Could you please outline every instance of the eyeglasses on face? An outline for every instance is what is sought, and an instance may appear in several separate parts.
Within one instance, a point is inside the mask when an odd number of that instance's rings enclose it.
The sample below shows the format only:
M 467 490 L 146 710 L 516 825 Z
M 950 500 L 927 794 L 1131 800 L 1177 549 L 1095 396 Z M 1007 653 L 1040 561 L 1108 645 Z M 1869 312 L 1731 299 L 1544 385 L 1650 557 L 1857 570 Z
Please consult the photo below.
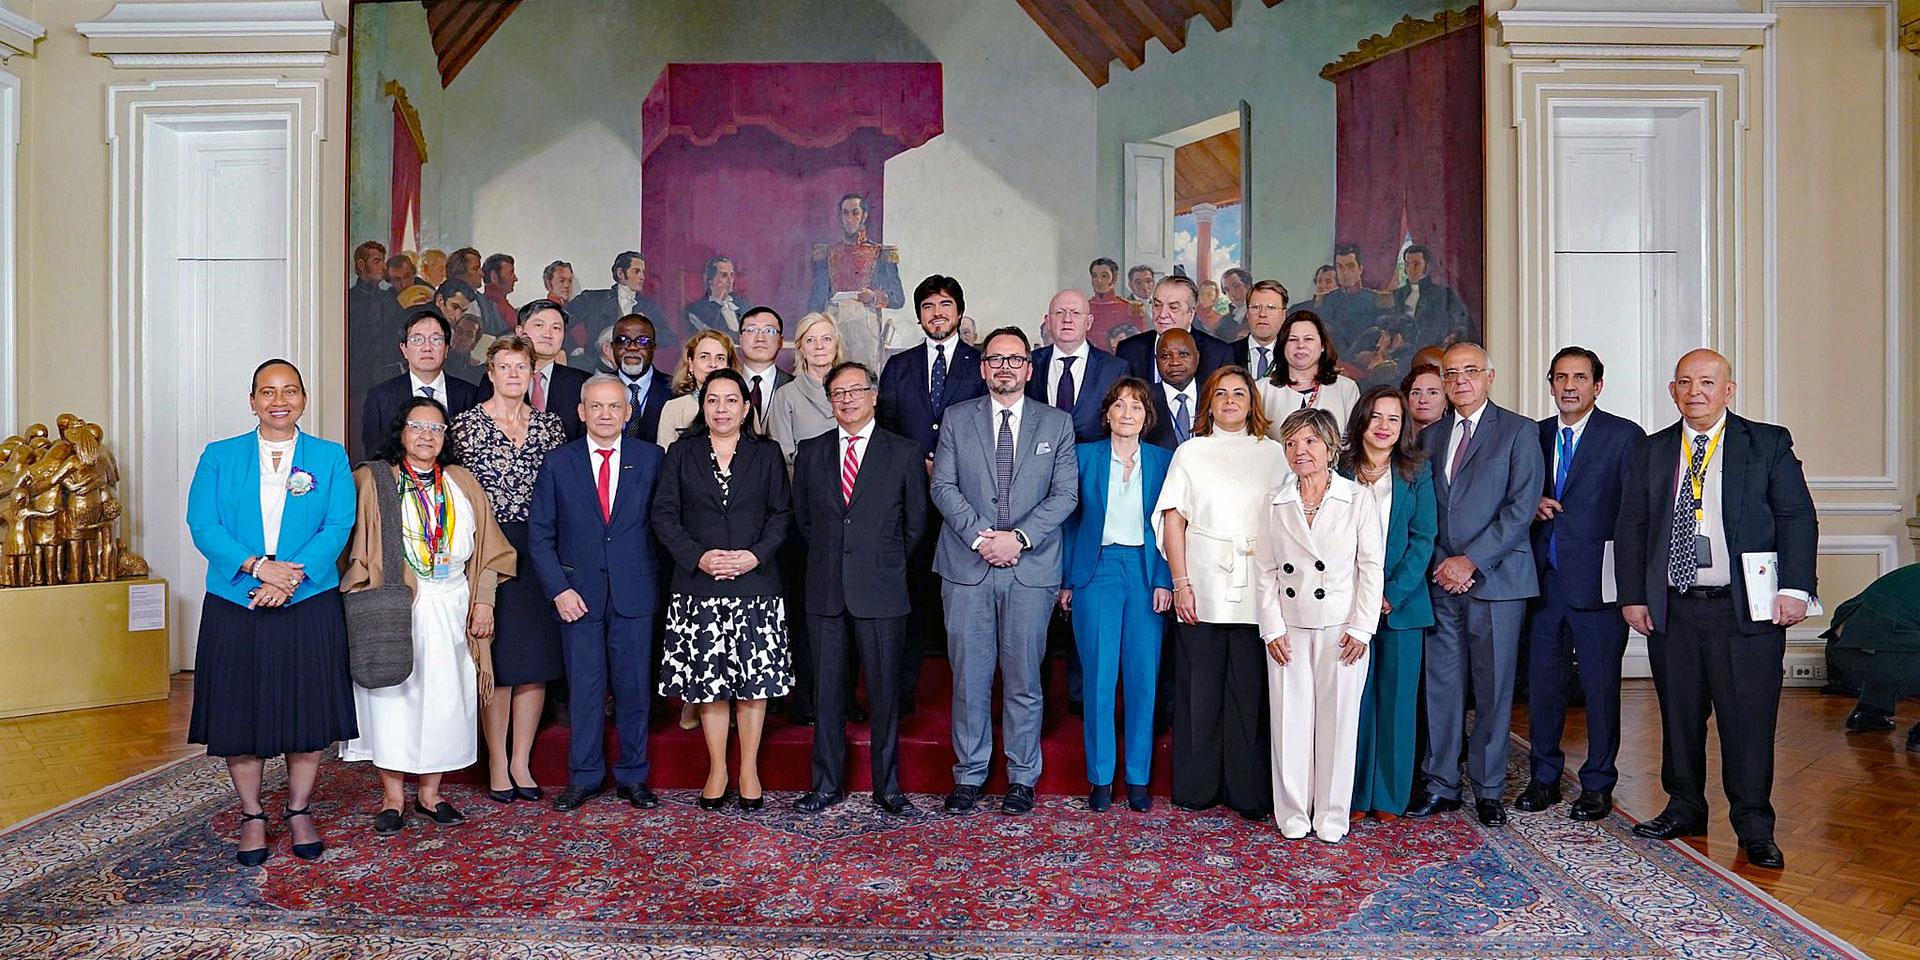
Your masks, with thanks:
M 859 387 L 838 388 L 829 392 L 830 399 L 835 402 L 854 400 L 872 391 L 871 386 L 857 386 Z
M 1476 380 L 1487 371 L 1479 367 L 1467 367 L 1456 369 L 1448 369 L 1441 372 L 1442 379 L 1450 381 L 1463 379 Z
M 405 421 L 405 426 L 414 431 L 432 434 L 443 434 L 447 428 L 446 423 L 412 420 Z
M 1029 357 L 1017 355 L 993 355 L 983 357 L 983 362 L 989 367 L 995 369 L 1005 369 L 1018 370 L 1028 365 Z
M 616 335 L 611 340 L 611 344 L 616 348 L 630 345 L 639 346 L 651 346 L 655 343 L 655 339 L 649 336 L 631 337 Z
M 447 343 L 447 339 L 437 334 L 429 335 L 413 334 L 406 337 L 405 341 L 408 345 L 417 347 L 422 345 L 443 346 Z
M 780 332 L 777 328 L 770 326 L 750 326 L 741 328 L 741 336 L 778 336 Z

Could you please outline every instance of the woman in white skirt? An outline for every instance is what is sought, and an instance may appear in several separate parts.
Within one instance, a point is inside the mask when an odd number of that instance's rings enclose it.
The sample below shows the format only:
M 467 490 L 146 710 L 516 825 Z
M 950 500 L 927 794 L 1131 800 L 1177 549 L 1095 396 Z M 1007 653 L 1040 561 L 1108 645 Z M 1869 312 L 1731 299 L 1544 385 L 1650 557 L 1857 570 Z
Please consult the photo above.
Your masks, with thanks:
M 355 682 L 353 691 L 360 736 L 342 746 L 343 761 L 371 760 L 381 773 L 384 797 L 374 823 L 376 835 L 390 836 L 404 829 L 405 775 L 419 776 L 413 811 L 439 825 L 459 822 L 465 817 L 439 794 L 442 774 L 472 765 L 477 757 L 476 723 L 479 705 L 494 693 L 490 649 L 496 584 L 515 572 L 515 553 L 499 528 L 483 489 L 467 469 L 448 463 L 446 410 L 435 400 L 415 397 L 401 413 L 376 458 L 354 471 L 358 514 L 341 587 L 344 594 L 370 590 L 399 575 L 412 591 L 411 674 L 400 684 L 370 690 Z M 386 529 L 379 505 L 383 494 L 398 497 L 398 529 Z M 388 543 L 396 539 L 405 564 L 400 572 L 384 569 Z
M 1311 831 L 1324 842 L 1337 843 L 1347 834 L 1355 773 L 1359 712 L 1368 672 L 1369 648 L 1379 616 L 1383 584 L 1384 532 L 1374 495 L 1330 470 L 1343 442 L 1330 412 L 1311 408 L 1289 413 L 1277 431 L 1291 473 L 1267 499 L 1258 519 L 1257 560 L 1260 576 L 1256 600 L 1261 638 L 1266 642 L 1274 816 L 1285 838 L 1299 839 Z

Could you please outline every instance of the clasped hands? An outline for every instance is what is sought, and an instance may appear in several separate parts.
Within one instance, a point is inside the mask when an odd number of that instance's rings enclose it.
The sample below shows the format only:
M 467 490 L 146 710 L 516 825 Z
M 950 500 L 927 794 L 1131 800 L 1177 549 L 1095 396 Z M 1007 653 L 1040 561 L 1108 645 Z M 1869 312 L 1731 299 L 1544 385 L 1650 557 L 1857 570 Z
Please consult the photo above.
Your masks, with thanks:
M 1431 579 L 1444 590 L 1453 595 L 1463 595 L 1474 586 L 1477 569 L 1473 561 L 1463 555 L 1451 557 L 1443 561 L 1436 567 Z
M 262 582 L 253 592 L 249 604 L 249 609 L 283 606 L 291 597 L 304 577 L 304 564 L 262 559 L 255 562 L 252 575 Z
M 979 542 L 976 550 L 983 559 L 994 567 L 1009 567 L 1016 564 L 1022 552 L 1022 545 L 1017 535 L 1012 531 L 985 530 L 978 533 Z
M 732 580 L 751 571 L 759 565 L 758 557 L 748 550 L 730 550 L 717 548 L 708 550 L 700 556 L 697 567 L 717 581 Z

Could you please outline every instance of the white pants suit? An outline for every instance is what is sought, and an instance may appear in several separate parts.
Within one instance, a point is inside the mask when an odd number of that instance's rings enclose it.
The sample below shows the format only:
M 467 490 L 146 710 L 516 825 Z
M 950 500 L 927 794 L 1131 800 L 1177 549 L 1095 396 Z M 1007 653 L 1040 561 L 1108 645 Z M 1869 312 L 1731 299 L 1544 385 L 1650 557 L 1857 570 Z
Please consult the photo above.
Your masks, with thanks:
M 1268 656 L 1266 662 L 1270 707 L 1270 742 L 1274 816 L 1284 836 L 1297 839 L 1311 831 L 1326 842 L 1336 842 L 1346 835 L 1356 767 L 1358 718 L 1372 651 L 1350 665 L 1340 663 L 1340 643 L 1348 628 L 1343 624 L 1331 627 L 1288 630 L 1293 646 L 1290 662 L 1283 666 Z

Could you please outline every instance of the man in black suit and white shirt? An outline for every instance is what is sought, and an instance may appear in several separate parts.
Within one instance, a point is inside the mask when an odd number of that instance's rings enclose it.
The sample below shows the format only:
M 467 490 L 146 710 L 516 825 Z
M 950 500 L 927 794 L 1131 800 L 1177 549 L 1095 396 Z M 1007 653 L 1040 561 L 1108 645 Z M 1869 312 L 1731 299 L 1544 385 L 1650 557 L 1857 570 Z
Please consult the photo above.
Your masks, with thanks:
M 1707 715 L 1716 715 L 1730 819 L 1752 866 L 1780 869 L 1785 859 L 1774 839 L 1775 814 L 1770 802 L 1774 740 L 1787 628 L 1805 620 L 1816 583 L 1818 525 L 1815 508 L 1787 429 L 1734 416 L 1726 409 L 1737 391 L 1729 362 L 1717 352 L 1699 348 L 1682 357 L 1669 390 L 1683 419 L 1643 441 L 1633 455 L 1616 530 L 1616 566 L 1621 610 L 1630 626 L 1649 637 L 1648 652 L 1661 708 L 1663 740 L 1662 784 L 1670 799 L 1663 813 L 1634 827 L 1635 834 L 1660 839 L 1702 835 L 1707 829 L 1705 744 Z M 1759 597 L 1768 617 L 1752 619 L 1744 565 L 1772 553 L 1777 592 L 1769 601 Z
M 927 509 L 926 475 L 920 450 L 912 440 L 876 427 L 877 377 L 864 365 L 848 362 L 835 366 L 824 380 L 838 428 L 799 442 L 794 460 L 793 503 L 796 525 L 807 546 L 805 600 L 814 666 L 816 716 L 810 792 L 796 804 L 801 813 L 818 813 L 844 798 L 846 646 L 851 638 L 866 669 L 870 713 L 872 794 L 875 805 L 893 815 L 907 814 L 911 804 L 898 785 L 899 670 L 909 609 L 905 557 L 925 532 Z
M 1195 379 L 1198 363 L 1198 351 L 1193 334 L 1182 330 L 1170 330 L 1159 342 L 1156 358 L 1156 372 L 1158 376 L 1153 393 L 1156 415 L 1153 428 L 1142 438 L 1151 444 L 1172 450 L 1191 437 L 1194 423 L 1200 409 L 1199 390 L 1202 384 Z
M 1268 279 L 1253 284 L 1247 296 L 1246 311 L 1248 335 L 1231 343 L 1233 363 L 1245 367 L 1259 380 L 1267 379 L 1275 363 L 1282 362 L 1278 334 L 1288 312 L 1289 293 L 1279 281 Z
M 372 460 L 374 452 L 387 438 L 394 418 L 411 397 L 419 396 L 438 400 L 446 409 L 448 421 L 478 402 L 479 388 L 467 381 L 447 375 L 444 371 L 451 331 L 448 321 L 436 311 L 425 311 L 409 318 L 401 335 L 399 348 L 408 370 L 399 376 L 379 383 L 369 390 L 362 407 L 360 439 L 364 457 Z
M 1052 337 L 1052 344 L 1033 351 L 1033 374 L 1026 387 L 1029 398 L 1052 405 L 1073 416 L 1077 442 L 1095 442 L 1106 434 L 1100 413 L 1105 395 L 1115 381 L 1130 373 L 1126 364 L 1113 355 L 1098 349 L 1088 339 L 1093 311 L 1086 296 L 1075 290 L 1062 290 L 1051 299 L 1044 323 Z
M 576 348 L 570 355 L 579 358 L 576 362 L 590 366 L 593 359 L 592 351 L 600 332 L 612 326 L 622 317 L 639 314 L 658 321 L 665 316 L 659 305 L 642 293 L 647 277 L 647 263 L 638 251 L 626 251 L 616 256 L 611 268 L 613 283 L 610 287 L 580 291 L 566 305 L 567 314 L 583 331 Z
M 1160 338 L 1170 330 L 1177 329 L 1190 332 L 1197 346 L 1199 365 L 1196 376 L 1202 381 L 1216 369 L 1231 362 L 1233 352 L 1227 344 L 1202 331 L 1192 329 L 1198 301 L 1198 289 L 1191 280 L 1174 274 L 1157 282 L 1149 308 L 1155 329 L 1128 338 L 1119 345 L 1117 355 L 1128 364 L 1134 375 L 1149 382 L 1157 382 L 1156 357 Z

